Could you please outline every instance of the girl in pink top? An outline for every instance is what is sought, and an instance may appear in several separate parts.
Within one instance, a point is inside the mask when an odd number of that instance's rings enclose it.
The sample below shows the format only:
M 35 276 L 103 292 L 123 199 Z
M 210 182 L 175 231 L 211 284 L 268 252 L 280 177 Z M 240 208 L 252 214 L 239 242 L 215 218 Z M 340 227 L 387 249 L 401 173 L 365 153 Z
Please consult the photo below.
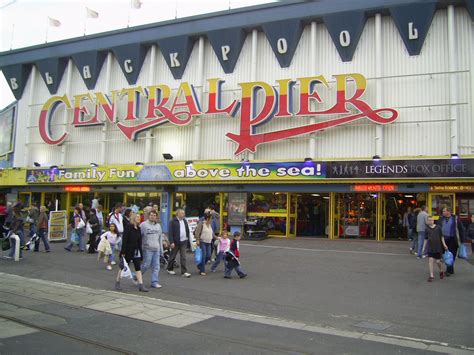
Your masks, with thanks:
M 216 243 L 218 243 L 217 250 L 218 254 L 215 261 L 212 266 L 211 269 L 212 272 L 215 272 L 217 267 L 224 258 L 225 257 L 225 253 L 228 249 L 229 251 L 230 244 L 230 240 L 228 237 L 228 233 L 225 229 L 217 239 Z

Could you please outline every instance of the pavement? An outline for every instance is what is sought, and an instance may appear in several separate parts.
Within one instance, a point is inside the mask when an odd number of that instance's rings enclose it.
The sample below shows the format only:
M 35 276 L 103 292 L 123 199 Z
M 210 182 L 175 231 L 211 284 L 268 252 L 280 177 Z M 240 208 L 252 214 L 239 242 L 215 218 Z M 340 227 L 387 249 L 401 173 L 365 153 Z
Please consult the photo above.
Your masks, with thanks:
M 0 353 L 60 353 L 64 352 L 83 353 L 243 353 L 345 353 L 349 354 L 432 353 L 474 354 L 474 313 L 472 309 L 474 285 L 473 266 L 464 260 L 456 262 L 454 276 L 428 284 L 427 260 L 418 260 L 408 253 L 408 242 L 337 241 L 302 238 L 298 239 L 270 239 L 260 242 L 241 241 L 242 264 L 249 278 L 228 280 L 223 278 L 223 265 L 205 277 L 199 276 L 192 262 L 192 255 L 188 254 L 188 268 L 194 274 L 189 280 L 160 271 L 160 282 L 164 287 L 146 294 L 138 292 L 132 282 L 122 281 L 123 292 L 112 291 L 117 268 L 110 273 L 94 255 L 63 251 L 64 243 L 53 243 L 51 253 L 27 253 L 19 263 L 0 259 Z

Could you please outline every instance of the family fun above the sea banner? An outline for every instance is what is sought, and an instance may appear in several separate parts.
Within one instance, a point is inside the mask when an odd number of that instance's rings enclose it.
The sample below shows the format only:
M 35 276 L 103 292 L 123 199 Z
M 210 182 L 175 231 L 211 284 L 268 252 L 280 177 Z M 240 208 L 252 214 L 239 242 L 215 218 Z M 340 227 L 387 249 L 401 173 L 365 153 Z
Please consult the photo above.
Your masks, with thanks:
M 217 79 L 209 79 L 208 108 L 203 110 L 192 85 L 182 81 L 173 99 L 171 87 L 164 85 L 140 86 L 111 91 L 111 97 L 101 92 L 76 95 L 71 98 L 67 96 L 53 96 L 43 105 L 39 120 L 39 132 L 45 143 L 52 145 L 59 145 L 65 142 L 69 134 L 66 130 L 60 137 L 52 137 L 50 128 L 54 119 L 56 109 L 62 105 L 74 111 L 72 125 L 76 128 L 103 125 L 107 121 L 116 125 L 129 140 L 135 140 L 139 133 L 168 122 L 178 126 L 188 125 L 196 115 L 226 114 L 230 117 L 235 117 L 240 110 L 240 130 L 238 134 L 229 132 L 225 135 L 238 144 L 235 156 L 245 151 L 255 152 L 258 145 L 298 136 L 338 126 L 364 118 L 378 124 L 390 124 L 398 118 L 398 112 L 391 108 L 374 109 L 361 99 L 366 89 L 366 78 L 359 73 L 334 75 L 337 89 L 335 105 L 327 110 L 318 111 L 315 105 L 324 103 L 317 89 L 329 89 L 329 83 L 323 75 L 300 78 L 296 80 L 288 79 L 277 80 L 276 87 L 261 81 L 240 83 L 241 99 L 235 99 L 226 107 L 221 107 L 222 86 L 225 80 Z M 258 134 L 256 128 L 267 123 L 273 118 L 300 116 L 319 116 L 323 115 L 345 115 L 318 123 Z M 117 102 L 127 99 L 126 117 L 116 120 Z M 147 101 L 147 111 L 140 116 L 139 103 L 144 97 Z M 351 81 L 355 83 L 355 90 L 352 96 L 348 97 L 348 83 Z M 295 105 L 293 95 L 293 89 L 296 84 L 301 89 Z M 257 105 L 257 95 L 263 96 L 263 105 Z M 88 108 L 92 106 L 96 109 L 92 113 Z

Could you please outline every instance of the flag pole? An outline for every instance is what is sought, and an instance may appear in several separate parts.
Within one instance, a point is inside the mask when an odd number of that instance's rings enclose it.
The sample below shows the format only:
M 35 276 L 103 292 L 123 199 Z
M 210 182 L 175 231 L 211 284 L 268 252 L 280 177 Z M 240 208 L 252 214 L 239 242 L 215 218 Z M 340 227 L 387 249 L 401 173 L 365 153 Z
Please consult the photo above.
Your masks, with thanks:
M 46 44 L 48 40 L 49 24 L 49 17 L 46 17 L 46 33 L 45 38 L 45 42 Z
M 12 50 L 14 37 L 14 22 L 12 25 L 11 41 L 10 46 L 10 50 Z
M 127 16 L 127 28 L 129 27 L 130 23 L 130 18 L 131 8 L 133 5 L 133 0 L 130 0 L 130 5 L 128 9 Z

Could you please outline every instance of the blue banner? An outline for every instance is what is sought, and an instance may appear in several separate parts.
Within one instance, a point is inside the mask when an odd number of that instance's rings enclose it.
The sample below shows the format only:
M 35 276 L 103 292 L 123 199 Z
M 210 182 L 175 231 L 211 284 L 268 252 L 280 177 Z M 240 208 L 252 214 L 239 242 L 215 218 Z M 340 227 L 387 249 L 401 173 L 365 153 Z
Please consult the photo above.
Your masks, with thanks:
M 127 45 L 120 46 L 113 48 L 113 52 L 127 81 L 129 85 L 134 85 L 137 80 L 147 52 L 147 48 L 143 45 L 139 43 L 135 43 Z
M 304 26 L 301 20 L 295 20 L 287 20 L 268 23 L 262 25 L 264 32 L 281 67 L 284 68 L 289 67 L 297 47 L 304 28 Z
M 364 11 L 354 11 L 352 12 L 347 12 L 324 16 L 324 21 L 339 54 L 343 62 L 351 61 L 357 47 L 359 40 L 364 28 L 366 20 L 366 16 Z
M 188 36 L 182 36 L 178 37 L 170 38 L 158 40 L 159 47 L 162 54 L 174 78 L 174 79 L 178 80 L 182 78 L 185 69 L 188 61 L 193 49 L 195 40 Z
M 246 32 L 240 28 L 232 28 L 228 29 L 211 31 L 206 34 L 216 55 L 225 73 L 231 73 L 233 72 L 246 38 Z
M 423 44 L 431 24 L 436 9 L 436 5 L 435 1 L 430 3 L 421 3 L 399 6 L 390 8 L 391 15 L 396 25 L 408 52 L 411 56 L 420 54 Z
M 107 55 L 107 52 L 97 51 L 89 51 L 75 54 L 72 56 L 76 66 L 86 86 L 89 90 L 93 90 L 98 78 L 105 59 Z
M 68 58 L 49 58 L 36 62 L 37 67 L 49 91 L 52 95 L 56 94 L 63 75 L 68 62 Z

